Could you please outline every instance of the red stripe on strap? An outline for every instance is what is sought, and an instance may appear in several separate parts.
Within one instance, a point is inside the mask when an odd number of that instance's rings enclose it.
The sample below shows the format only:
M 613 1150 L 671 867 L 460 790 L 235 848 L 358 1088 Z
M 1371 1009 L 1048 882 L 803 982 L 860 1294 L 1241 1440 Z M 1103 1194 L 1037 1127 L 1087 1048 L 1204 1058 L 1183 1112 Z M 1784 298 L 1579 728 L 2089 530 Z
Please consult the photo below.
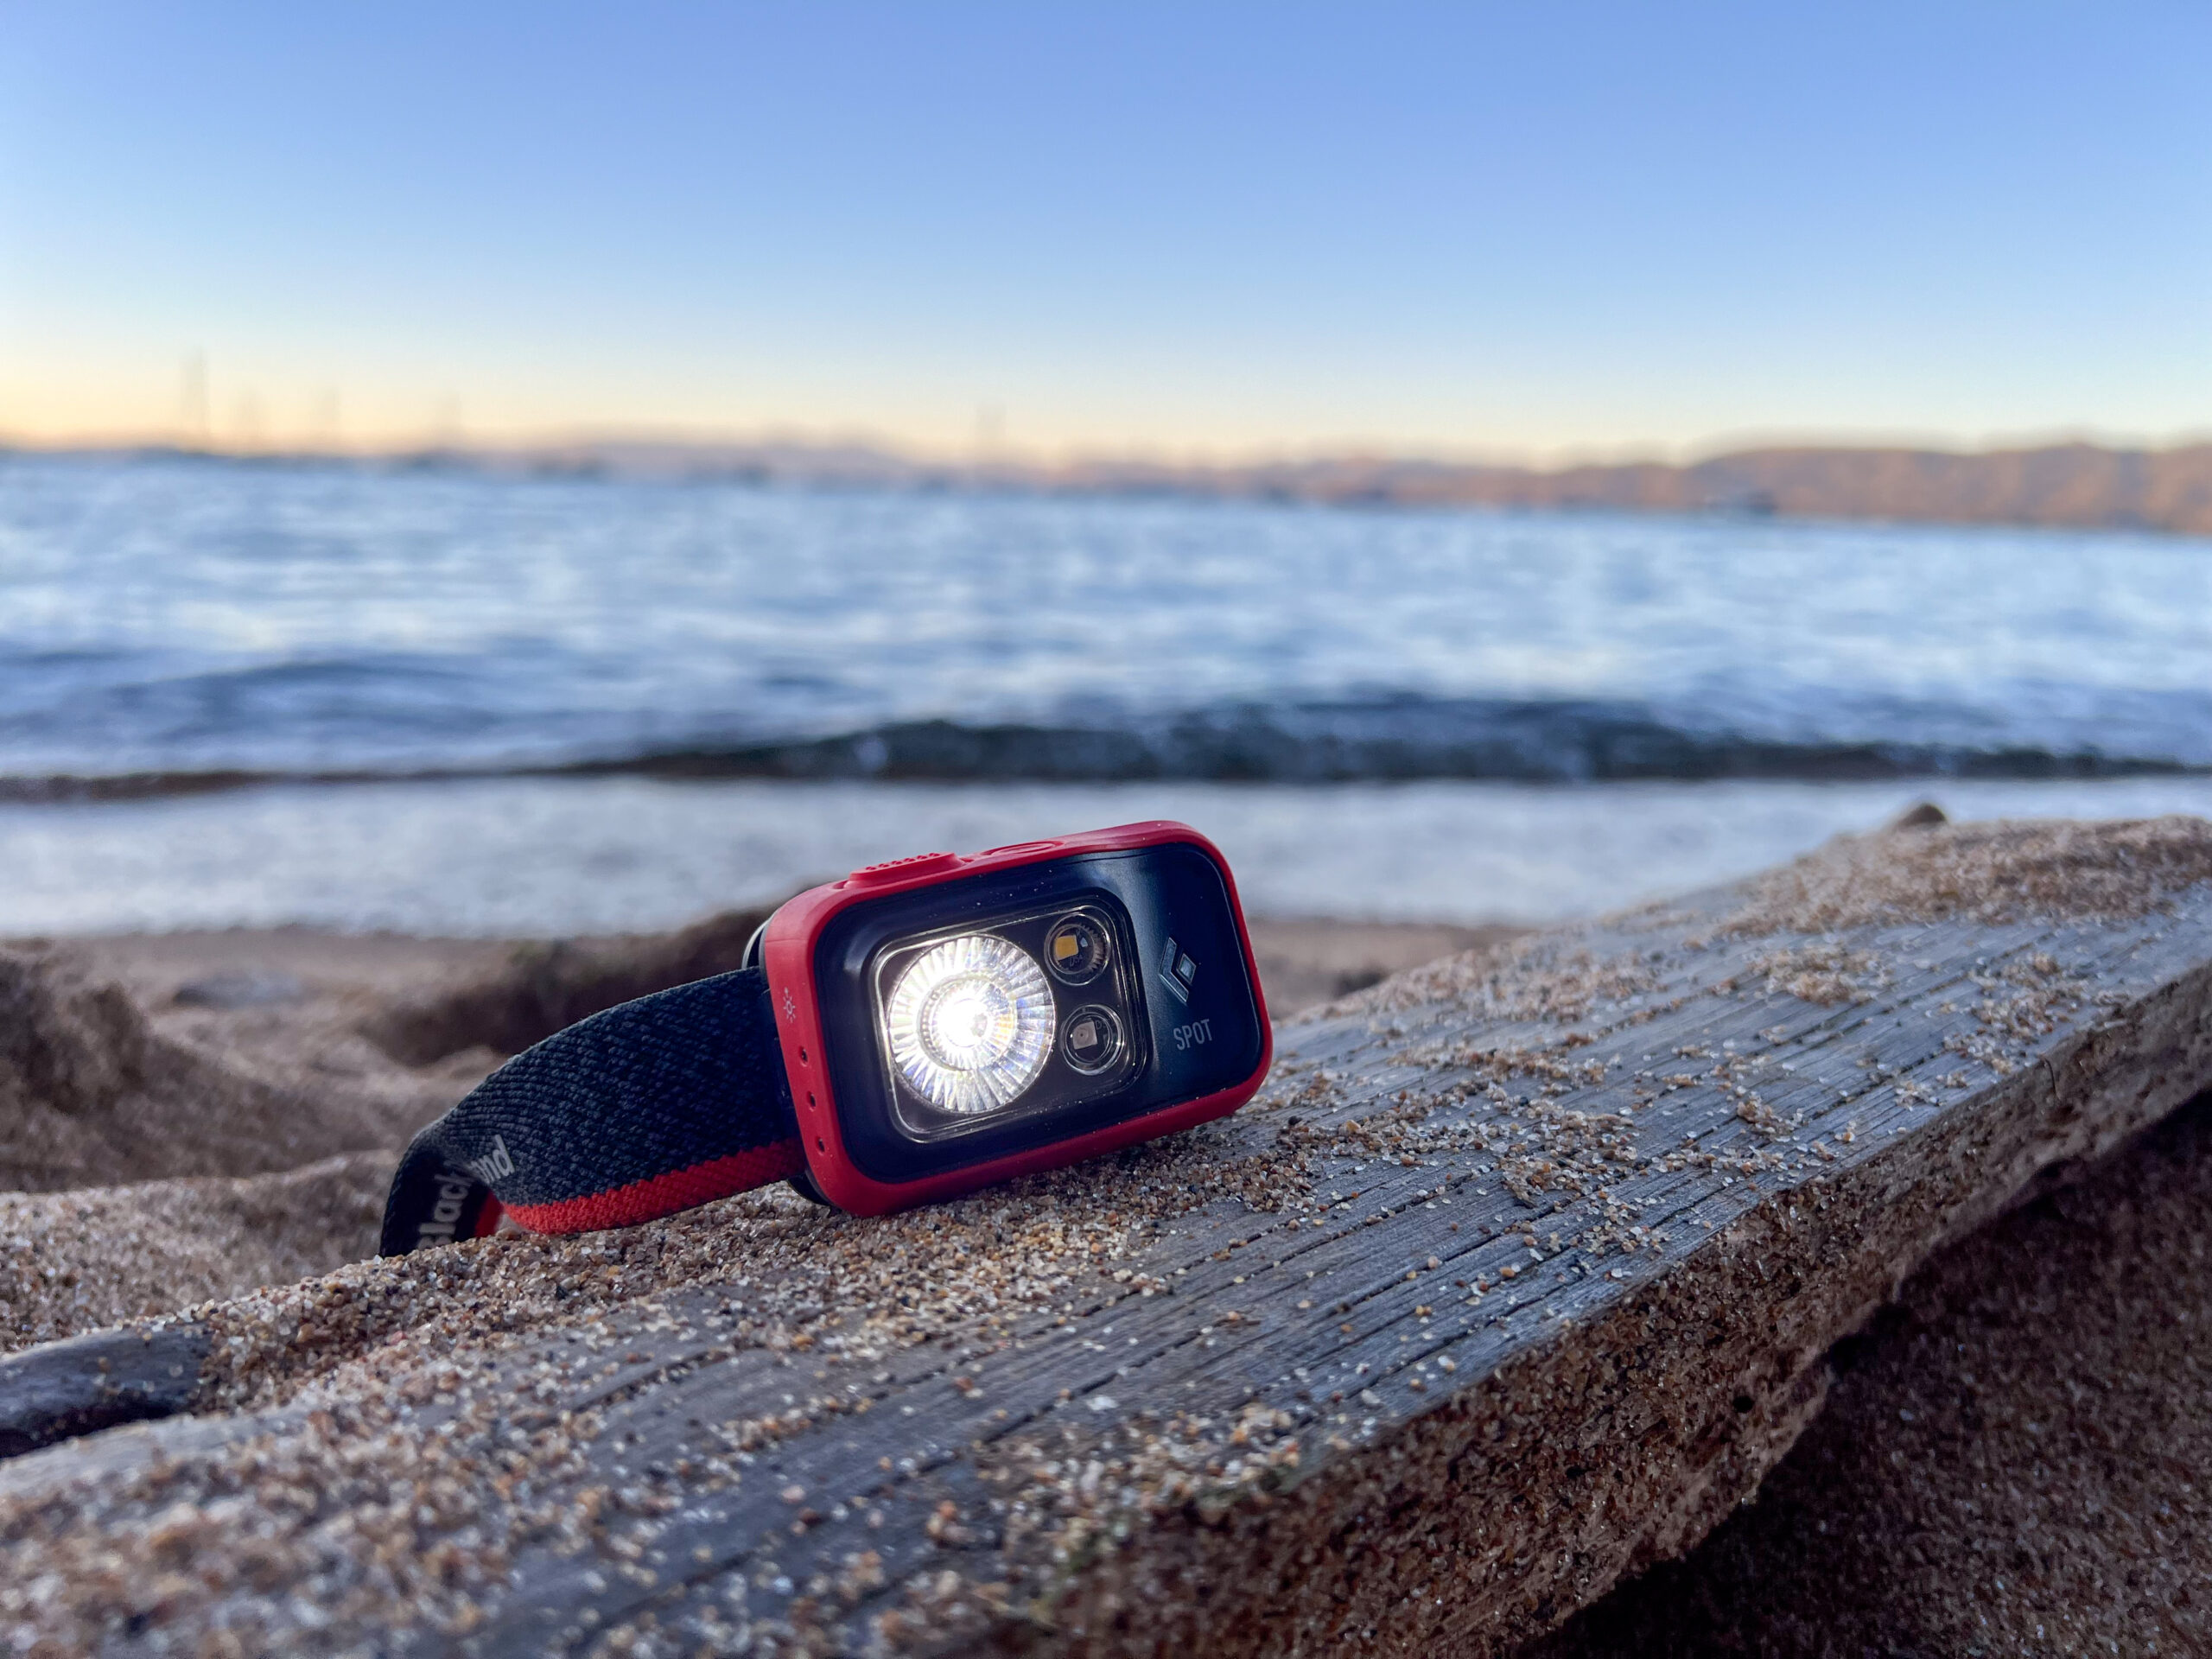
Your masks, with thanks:
M 586 1197 L 539 1205 L 509 1205 L 505 1212 L 524 1229 L 541 1233 L 572 1233 L 627 1225 L 654 1219 L 789 1177 L 806 1166 L 801 1141 L 793 1138 L 705 1162 Z

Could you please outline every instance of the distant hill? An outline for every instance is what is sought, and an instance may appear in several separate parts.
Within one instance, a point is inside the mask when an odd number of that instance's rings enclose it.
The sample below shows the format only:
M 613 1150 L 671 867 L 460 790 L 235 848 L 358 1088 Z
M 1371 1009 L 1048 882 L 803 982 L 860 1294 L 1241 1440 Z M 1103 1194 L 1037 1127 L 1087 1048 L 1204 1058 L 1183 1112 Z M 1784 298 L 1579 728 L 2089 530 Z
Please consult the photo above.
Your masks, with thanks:
M 517 448 L 435 450 L 385 457 L 370 464 L 560 475 L 674 480 L 746 479 L 767 483 L 928 489 L 1007 488 L 1057 493 L 1185 496 L 1350 505 L 1605 510 L 2139 529 L 2212 536 L 2212 442 L 2158 449 L 2116 449 L 2081 442 L 1979 453 L 1834 446 L 1746 449 L 1681 466 L 1648 462 L 1544 469 L 1370 455 L 1196 467 L 1139 460 L 1090 459 L 1057 464 L 930 461 L 865 444 L 601 440 Z M 257 456 L 273 463 L 312 456 Z
M 2212 536 L 2212 442 L 2159 450 L 2120 450 L 2084 443 L 1974 453 L 1834 447 L 1754 448 L 1681 466 L 1642 463 L 1542 469 L 1382 457 L 1348 457 L 1209 467 L 1095 459 L 1056 465 L 928 462 L 861 446 L 655 444 L 607 442 L 534 455 L 537 465 L 632 474 L 742 475 L 779 480 L 950 488 L 992 486 L 1088 493 L 1189 495 L 1353 505 L 1594 508 L 1635 512 L 1750 513 L 1832 518 L 2141 528 Z
M 1198 471 L 1098 464 L 1059 468 L 1052 477 L 1061 488 L 1152 489 L 1325 502 L 1605 509 L 1670 512 L 1719 512 L 1835 518 L 2143 528 L 2212 535 L 2212 442 L 2161 451 L 2128 451 L 2073 443 L 2044 448 L 1976 453 L 1877 448 L 1799 448 L 1746 450 L 1684 466 L 1639 463 L 1547 470 L 1402 461 L 1344 459 Z

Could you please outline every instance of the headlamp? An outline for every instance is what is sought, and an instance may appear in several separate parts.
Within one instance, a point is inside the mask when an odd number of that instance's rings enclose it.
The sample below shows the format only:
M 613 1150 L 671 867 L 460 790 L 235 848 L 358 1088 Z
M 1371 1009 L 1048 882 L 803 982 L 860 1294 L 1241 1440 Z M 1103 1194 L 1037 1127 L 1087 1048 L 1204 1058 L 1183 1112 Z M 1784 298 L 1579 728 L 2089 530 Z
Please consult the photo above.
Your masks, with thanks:
M 931 854 L 868 868 L 791 899 L 753 938 L 744 969 L 607 1009 L 518 1055 L 416 1140 L 396 1179 L 384 1232 L 386 1254 L 491 1230 L 503 1211 L 532 1230 L 566 1231 L 642 1220 L 779 1178 L 855 1213 L 877 1214 L 1127 1146 L 1232 1112 L 1256 1090 L 1272 1055 L 1268 1022 L 1233 880 L 1217 849 L 1188 826 L 1160 821 L 965 855 Z

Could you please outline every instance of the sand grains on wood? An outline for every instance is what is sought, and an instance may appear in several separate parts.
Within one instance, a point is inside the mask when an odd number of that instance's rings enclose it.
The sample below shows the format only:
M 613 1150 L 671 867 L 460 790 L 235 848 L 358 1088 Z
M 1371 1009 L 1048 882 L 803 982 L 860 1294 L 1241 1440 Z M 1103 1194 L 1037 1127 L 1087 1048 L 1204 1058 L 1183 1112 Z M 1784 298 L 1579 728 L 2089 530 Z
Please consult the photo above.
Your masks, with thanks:
M 1756 1498 L 1684 1560 L 1656 1567 L 1522 1654 L 1521 1659 L 1699 1659 L 1707 1655 L 2203 1654 L 2212 1648 L 2212 1420 L 2202 1408 L 2212 1384 L 2212 1096 L 2203 1096 L 2082 1181 L 1992 1224 L 1922 1268 L 1866 1334 L 1841 1345 L 1827 1407 Z
M 1746 937 L 1783 932 L 1821 934 L 1863 926 L 1956 919 L 1997 925 L 2032 917 L 2058 921 L 2133 918 L 2160 908 L 2179 892 L 2212 878 L 2212 823 L 2178 815 L 2114 823 L 2008 821 L 1904 828 L 1869 836 L 1843 837 L 1748 883 L 1746 904 L 1726 920 L 1725 932 Z

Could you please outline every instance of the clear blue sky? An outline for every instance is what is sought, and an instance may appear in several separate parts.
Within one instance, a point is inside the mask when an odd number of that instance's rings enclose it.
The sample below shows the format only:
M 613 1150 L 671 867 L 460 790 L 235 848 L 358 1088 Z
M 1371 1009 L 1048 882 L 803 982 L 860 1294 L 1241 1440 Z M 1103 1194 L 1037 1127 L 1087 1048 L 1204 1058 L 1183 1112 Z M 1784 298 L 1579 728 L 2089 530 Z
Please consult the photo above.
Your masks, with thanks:
M 476 437 L 586 429 L 874 435 L 923 446 L 1225 453 L 1356 446 L 1510 454 L 1670 450 L 1773 433 L 1984 441 L 2069 429 L 2158 440 L 2212 428 L 2212 10 L 2195 4 L 169 4 L 0 0 L 0 431 L 37 436 L 170 430 L 187 415 L 194 360 L 218 440 L 393 442 L 454 426 Z

